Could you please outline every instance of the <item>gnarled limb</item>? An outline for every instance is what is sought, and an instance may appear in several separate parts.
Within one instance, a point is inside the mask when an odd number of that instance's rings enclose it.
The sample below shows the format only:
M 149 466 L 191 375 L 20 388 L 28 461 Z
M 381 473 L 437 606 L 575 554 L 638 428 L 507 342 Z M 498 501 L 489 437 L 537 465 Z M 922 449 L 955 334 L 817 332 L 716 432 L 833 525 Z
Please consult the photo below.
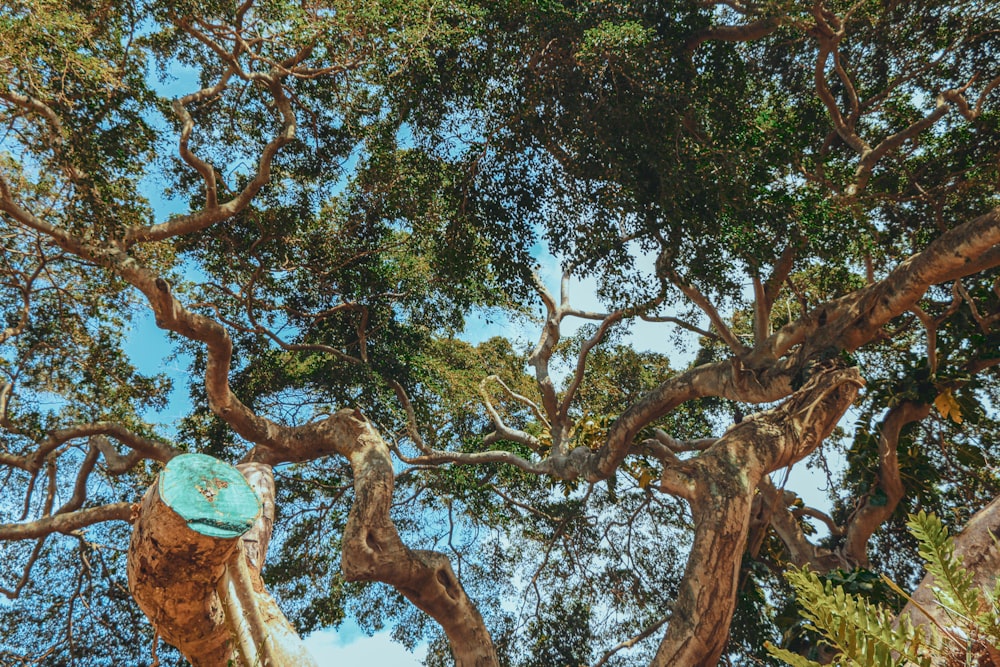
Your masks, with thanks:
M 687 462 L 694 487 L 691 509 L 695 526 L 694 541 L 667 631 L 652 664 L 656 667 L 667 667 L 676 665 L 714 667 L 726 644 L 737 592 L 739 570 L 748 535 L 754 493 L 762 478 L 772 471 L 791 464 L 813 451 L 831 431 L 854 399 L 862 383 L 857 369 L 822 369 L 798 392 L 777 408 L 755 415 L 734 426 L 714 445 L 697 458 Z
M 354 420 L 356 435 L 343 453 L 348 457 L 354 472 L 355 497 L 344 532 L 342 568 L 347 581 L 366 580 L 380 581 L 392 585 L 418 607 L 434 618 L 442 627 L 448 637 L 458 667 L 488 667 L 499 665 L 494 646 L 479 612 L 465 592 L 452 569 L 448 558 L 439 552 L 411 550 L 403 544 L 390 516 L 395 474 L 388 445 L 361 415 L 357 414 Z
M 898 441 L 902 428 L 908 424 L 926 418 L 931 405 L 906 401 L 892 408 L 883 421 L 879 431 L 878 446 L 879 464 L 877 486 L 886 497 L 874 503 L 871 492 L 866 496 L 862 503 L 849 519 L 846 528 L 846 538 L 842 550 L 844 557 L 855 566 L 868 567 L 867 544 L 879 526 L 893 514 L 905 491 L 900 475 L 897 452 Z

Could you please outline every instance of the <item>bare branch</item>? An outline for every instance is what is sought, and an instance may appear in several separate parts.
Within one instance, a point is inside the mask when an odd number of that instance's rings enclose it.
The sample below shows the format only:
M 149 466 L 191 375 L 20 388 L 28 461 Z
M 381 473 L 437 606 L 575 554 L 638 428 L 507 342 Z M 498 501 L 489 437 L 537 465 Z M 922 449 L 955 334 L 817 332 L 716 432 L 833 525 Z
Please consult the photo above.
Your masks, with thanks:
M 841 536 L 845 534 L 846 530 L 843 526 L 838 525 L 829 515 L 815 508 L 806 506 L 791 510 L 791 514 L 798 518 L 805 516 L 814 518 L 825 524 L 831 535 L 836 536 Z
M 833 569 L 839 567 L 849 567 L 841 558 L 828 550 L 817 547 L 806 538 L 801 524 L 793 512 L 788 509 L 789 497 L 795 494 L 775 488 L 770 479 L 764 476 L 758 486 L 763 497 L 773 510 L 768 518 L 770 527 L 785 546 L 791 561 L 798 567 L 809 565 L 814 568 Z
M 51 431 L 32 453 L 23 458 L 24 465 L 17 466 L 27 470 L 39 470 L 48 455 L 61 445 L 73 439 L 95 436 L 110 436 L 141 453 L 143 457 L 164 462 L 168 461 L 180 452 L 167 444 L 140 436 L 120 424 L 112 422 L 93 422 Z
M 622 650 L 630 648 L 652 635 L 668 621 L 670 617 L 664 617 L 646 627 L 639 633 L 615 646 L 604 653 L 600 659 L 591 666 L 594 667 L 601 667 L 606 664 L 615 654 Z
M 490 412 L 492 418 L 495 413 L 486 388 L 486 382 L 494 382 L 498 384 L 510 398 L 531 408 L 542 424 L 551 430 L 551 424 L 536 403 L 527 397 L 515 392 L 497 375 L 489 375 L 480 382 L 479 389 L 480 394 L 487 403 L 487 408 Z
M 748 352 L 747 348 L 730 329 L 713 304 L 692 284 L 675 272 L 670 272 L 669 276 L 672 282 L 694 303 L 708 316 L 713 326 L 735 355 L 740 356 Z
M 560 338 L 560 325 L 563 315 L 561 308 L 556 303 L 554 298 L 548 291 L 537 274 L 533 274 L 536 290 L 546 307 L 546 319 L 537 345 L 528 358 L 528 362 L 535 370 L 536 381 L 542 396 L 542 406 L 553 429 L 554 447 L 557 439 L 562 440 L 559 432 L 561 424 L 556 393 L 549 367 L 551 356 Z
M 19 540 L 37 538 L 58 532 L 63 533 L 69 533 L 95 524 L 113 520 L 130 521 L 132 511 L 130 503 L 120 502 L 107 505 L 83 509 L 67 513 L 50 515 L 27 523 L 9 524 L 0 524 L 0 540 Z

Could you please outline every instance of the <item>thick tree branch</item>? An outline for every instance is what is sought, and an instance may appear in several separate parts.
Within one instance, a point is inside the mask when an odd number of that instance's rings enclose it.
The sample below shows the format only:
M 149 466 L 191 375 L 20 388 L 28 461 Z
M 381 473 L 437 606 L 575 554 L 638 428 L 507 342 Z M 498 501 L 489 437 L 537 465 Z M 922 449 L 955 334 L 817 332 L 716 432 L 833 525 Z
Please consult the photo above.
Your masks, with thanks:
M 449 639 L 457 667 L 487 667 L 499 664 L 493 644 L 480 614 L 465 592 L 452 569 L 448 558 L 438 552 L 409 550 L 402 542 L 390 516 L 395 474 L 388 446 L 366 420 L 357 415 L 353 422 L 356 432 L 352 442 L 341 451 L 350 461 L 354 473 L 355 501 L 351 508 L 343 536 L 342 567 L 347 581 L 376 580 L 391 584 L 418 607 L 430 615 L 441 625 Z
M 529 356 L 528 363 L 535 371 L 536 382 L 542 397 L 542 406 L 551 426 L 554 450 L 562 447 L 562 422 L 558 410 L 558 400 L 549 368 L 551 356 L 560 338 L 560 324 L 564 315 L 560 306 L 541 281 L 540 277 L 533 274 L 535 287 L 546 309 L 546 318 L 540 338 L 535 348 Z M 564 275 L 564 280 L 568 277 Z
M 878 453 L 879 461 L 877 487 L 867 494 L 858 508 L 849 519 L 846 526 L 846 537 L 842 550 L 845 558 L 855 566 L 868 567 L 867 549 L 869 541 L 879 526 L 893 514 L 905 491 L 900 475 L 897 450 L 900 433 L 907 424 L 921 420 L 927 416 L 931 405 L 906 401 L 891 409 L 883 420 L 878 436 Z M 878 491 L 884 496 L 874 500 L 873 493 Z
M 841 567 L 848 567 L 846 563 L 834 552 L 816 546 L 807 539 L 798 518 L 798 510 L 789 510 L 789 505 L 795 501 L 795 493 L 775 488 L 769 477 L 764 475 L 759 484 L 762 498 L 771 510 L 768 516 L 769 526 L 785 546 L 791 562 L 800 568 L 808 565 L 821 571 L 826 571 Z M 834 535 L 838 529 L 830 518 L 817 512 L 830 528 Z
M 131 504 L 126 502 L 120 502 L 113 504 L 89 508 L 61 514 L 55 514 L 25 523 L 13 524 L 0 524 L 0 540 L 17 540 L 37 538 L 55 533 L 69 533 L 95 524 L 113 520 L 124 521 L 130 521 L 131 513 Z
M 667 631 L 652 663 L 653 667 L 683 665 L 693 667 L 714 667 L 725 647 L 736 598 L 740 566 L 747 541 L 755 489 L 772 470 L 790 465 L 809 454 L 826 438 L 854 399 L 862 383 L 858 369 L 842 369 L 834 365 L 820 370 L 803 388 L 777 408 L 755 415 L 734 426 L 714 445 L 689 463 L 695 488 L 691 509 L 695 527 L 694 541 Z

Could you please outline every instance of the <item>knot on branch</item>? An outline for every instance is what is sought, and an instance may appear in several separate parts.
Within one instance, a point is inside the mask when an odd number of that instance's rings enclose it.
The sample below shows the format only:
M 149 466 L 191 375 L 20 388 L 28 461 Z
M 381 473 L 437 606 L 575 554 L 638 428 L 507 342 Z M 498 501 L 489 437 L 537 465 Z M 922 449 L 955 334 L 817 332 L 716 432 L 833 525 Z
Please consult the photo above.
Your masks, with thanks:
M 865 383 L 856 367 L 848 367 L 838 356 L 817 362 L 812 367 L 807 381 L 799 390 L 775 411 L 789 433 L 792 445 L 790 454 L 793 460 L 778 465 L 786 465 L 800 458 L 813 449 L 832 432 L 838 421 L 850 406 Z

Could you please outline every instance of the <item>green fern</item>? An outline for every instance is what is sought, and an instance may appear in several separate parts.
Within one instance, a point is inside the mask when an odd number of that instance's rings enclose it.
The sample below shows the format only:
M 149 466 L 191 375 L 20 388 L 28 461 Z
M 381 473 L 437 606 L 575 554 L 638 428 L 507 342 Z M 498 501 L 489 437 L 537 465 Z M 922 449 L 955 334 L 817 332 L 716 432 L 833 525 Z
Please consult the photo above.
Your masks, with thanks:
M 964 568 L 961 558 L 954 555 L 954 543 L 940 519 L 934 515 L 928 515 L 922 511 L 915 515 L 910 515 L 907 526 L 919 542 L 918 553 L 926 562 L 927 572 L 935 577 L 934 594 L 940 604 L 958 622 L 963 620 L 967 622 L 978 618 L 983 607 L 983 597 L 979 589 L 974 585 L 973 575 Z
M 975 584 L 973 575 L 964 568 L 961 558 L 956 556 L 954 544 L 942 522 L 935 516 L 921 513 L 909 517 L 908 526 L 919 542 L 918 552 L 925 561 L 927 570 L 935 578 L 934 595 L 950 618 L 947 635 L 934 626 L 915 627 L 906 615 L 897 619 L 892 611 L 849 593 L 807 570 L 793 570 L 785 575 L 794 588 L 807 623 L 837 654 L 832 664 L 844 667 L 902 667 L 912 665 L 923 667 L 964 654 L 966 660 L 980 654 L 999 655 L 995 647 L 1000 639 L 1000 582 L 990 591 L 982 591 Z M 771 655 L 795 667 L 817 667 L 821 664 L 768 644 L 766 648 Z M 959 646 L 958 637 L 965 638 Z
M 814 573 L 807 570 L 793 570 L 785 576 L 795 589 L 803 617 L 808 621 L 809 627 L 823 637 L 824 641 L 839 652 L 835 662 L 846 667 L 900 667 L 911 664 L 928 667 L 931 660 L 922 649 L 926 648 L 924 631 L 909 624 L 893 628 L 894 615 L 888 609 L 868 603 L 863 597 L 846 593 L 843 588 L 822 580 Z M 767 650 L 774 656 L 796 667 L 813 667 L 820 664 L 769 645 Z

